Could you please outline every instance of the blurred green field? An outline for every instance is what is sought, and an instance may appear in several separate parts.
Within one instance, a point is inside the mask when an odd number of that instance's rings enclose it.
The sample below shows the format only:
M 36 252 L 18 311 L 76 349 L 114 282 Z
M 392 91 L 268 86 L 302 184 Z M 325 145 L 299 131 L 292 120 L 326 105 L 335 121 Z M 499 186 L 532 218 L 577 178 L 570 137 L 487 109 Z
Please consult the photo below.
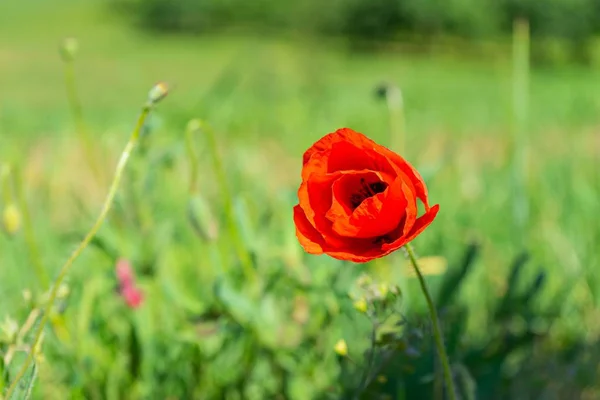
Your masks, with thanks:
M 113 214 L 100 234 L 118 255 L 136 263 L 149 304 L 132 318 L 149 329 L 142 335 L 143 347 L 157 364 L 162 350 L 151 346 L 152 338 L 178 328 L 179 302 L 200 315 L 210 301 L 213 281 L 221 267 L 239 268 L 223 228 L 216 245 L 196 241 L 186 222 L 189 165 L 185 155 L 184 132 L 190 118 L 209 120 L 217 134 L 245 241 L 257 258 L 259 275 L 279 270 L 320 286 L 339 267 L 352 277 L 364 270 L 403 287 L 405 295 L 402 307 L 424 309 L 414 280 L 402 278 L 404 262 L 400 254 L 366 266 L 349 265 L 322 257 L 306 257 L 296 241 L 292 219 L 303 151 L 324 134 L 346 125 L 384 144 L 390 143 L 386 104 L 374 95 L 380 82 L 392 82 L 402 89 L 407 125 L 407 149 L 403 155 L 421 171 L 429 187 L 431 201 L 442 208 L 436 221 L 414 244 L 420 256 L 443 255 L 453 267 L 470 241 L 481 242 L 482 255 L 459 293 L 459 302 L 468 307 L 468 340 L 481 341 L 488 335 L 489 307 L 507 291 L 506 277 L 511 260 L 522 251 L 530 251 L 533 265 L 522 272 L 531 279 L 543 268 L 547 286 L 535 303 L 541 309 L 561 301 L 561 315 L 548 332 L 556 344 L 577 338 L 595 341 L 600 333 L 599 313 L 600 279 L 600 200 L 600 71 L 574 66 L 532 69 L 525 147 L 527 169 L 520 172 L 524 178 L 530 213 L 522 229 L 513 219 L 513 176 L 510 169 L 513 87 L 510 43 L 498 43 L 478 57 L 460 48 L 445 48 L 414 54 L 399 46 L 380 52 L 350 52 L 343 42 L 235 35 L 198 37 L 152 36 L 128 28 L 99 2 L 48 2 L 31 0 L 0 3 L 0 160 L 21 165 L 43 263 L 52 277 L 96 216 L 118 158 L 149 88 L 160 79 L 173 84 L 173 91 L 153 115 L 151 132 L 145 140 L 145 155 L 136 155 Z M 85 360 L 120 360 L 116 338 L 115 348 L 101 347 L 91 334 L 96 319 L 114 318 L 115 336 L 127 335 L 116 294 L 111 292 L 114 260 L 92 247 L 76 263 L 68 280 L 71 293 L 66 311 L 67 329 L 75 344 L 63 347 L 56 338 L 47 339 L 52 349 L 38 390 L 47 398 L 59 398 L 79 383 L 61 358 L 61 348 L 77 359 L 87 379 L 93 380 L 95 371 Z M 29 310 L 22 297 L 24 288 L 40 293 L 22 234 L 12 238 L 0 236 L 0 319 L 7 315 L 22 321 Z M 77 37 L 81 47 L 75 61 L 77 81 L 86 124 L 102 162 L 103 184 L 96 183 L 86 162 L 67 104 L 58 44 L 66 36 Z M 200 187 L 222 222 L 217 184 L 200 137 Z M 107 394 L 71 393 L 72 398 L 111 398 Z M 125 197 L 137 191 L 142 194 L 131 205 Z M 435 291 L 442 277 L 427 278 Z M 330 332 L 326 343 L 333 343 L 340 333 Z M 133 229 L 137 220 L 147 221 L 143 229 Z

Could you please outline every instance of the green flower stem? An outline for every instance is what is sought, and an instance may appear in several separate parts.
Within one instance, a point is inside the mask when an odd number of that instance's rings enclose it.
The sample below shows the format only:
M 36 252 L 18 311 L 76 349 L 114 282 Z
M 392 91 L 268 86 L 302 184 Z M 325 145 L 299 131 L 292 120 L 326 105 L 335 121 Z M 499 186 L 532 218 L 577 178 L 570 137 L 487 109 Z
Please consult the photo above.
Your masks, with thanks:
M 49 287 L 50 281 L 47 272 L 42 263 L 39 250 L 34 233 L 34 228 L 32 223 L 31 216 L 25 193 L 23 186 L 23 180 L 19 169 L 15 168 L 14 174 L 15 180 L 16 195 L 23 218 L 23 226 L 25 239 L 28 249 L 28 254 L 33 266 L 40 288 L 45 291 Z
M 235 244 L 237 253 L 247 278 L 253 283 L 257 280 L 250 256 L 244 243 L 242 237 L 235 219 L 235 214 L 232 195 L 229 190 L 224 169 L 222 165 L 218 149 L 216 138 L 213 130 L 206 122 L 202 121 L 199 126 L 205 133 L 208 149 L 212 158 L 214 171 L 217 177 L 218 182 L 221 188 L 221 194 L 229 226 L 230 234 Z
M 74 121 L 76 131 L 84 148 L 86 158 L 97 182 L 101 182 L 101 173 L 100 164 L 93 149 L 93 145 L 91 141 L 87 130 L 85 124 L 83 116 L 81 102 L 78 96 L 74 69 L 74 63 L 72 59 L 64 61 L 64 73 L 65 85 L 68 101 Z
M 62 267 L 51 289 L 49 298 L 45 308 L 26 359 L 20 369 L 15 378 L 11 383 L 6 393 L 6 399 L 9 400 L 34 359 L 35 351 L 39 342 L 57 296 L 58 290 L 65 278 L 74 262 L 88 245 L 103 224 L 111 207 L 116 194 L 127 162 L 139 138 L 141 130 L 151 109 L 152 103 L 148 102 L 144 107 L 138 119 L 137 124 L 125 148 L 122 153 L 116 168 L 116 172 L 100 213 L 94 224 L 83 240 L 73 252 Z
M 406 244 L 405 246 L 410 260 L 416 273 L 423 293 L 427 303 L 433 328 L 434 340 L 436 345 L 439 358 L 442 365 L 448 396 L 450 400 L 456 400 L 456 394 L 450 365 L 443 342 L 443 340 L 436 309 L 430 294 L 423 276 L 420 270 L 413 250 L 411 244 Z

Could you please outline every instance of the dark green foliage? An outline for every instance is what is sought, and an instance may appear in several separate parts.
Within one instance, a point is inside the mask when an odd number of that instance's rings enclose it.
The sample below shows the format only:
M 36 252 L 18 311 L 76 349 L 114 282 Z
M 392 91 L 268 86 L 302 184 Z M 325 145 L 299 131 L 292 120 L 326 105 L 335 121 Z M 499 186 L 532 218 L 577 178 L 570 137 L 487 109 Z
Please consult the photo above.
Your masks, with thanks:
M 581 376 L 584 369 L 579 366 L 587 356 L 580 344 L 573 343 L 559 352 L 550 351 L 545 337 L 548 328 L 559 315 L 559 305 L 539 310 L 531 302 L 544 287 L 544 273 L 539 273 L 531 282 L 524 282 L 523 274 L 528 258 L 526 252 L 516 257 L 507 279 L 507 290 L 489 310 L 490 318 L 484 339 L 478 342 L 469 338 L 467 328 L 468 309 L 456 299 L 476 257 L 478 246 L 471 244 L 466 247 L 462 261 L 444 278 L 438 297 L 439 313 L 445 336 L 445 341 L 460 398 L 467 399 L 493 399 L 514 398 L 519 399 L 548 398 L 551 384 L 563 393 L 569 393 L 574 396 L 578 389 L 592 384 L 595 378 Z M 402 335 L 388 337 L 387 346 L 395 342 L 393 356 L 378 357 L 377 374 L 384 377 L 380 380 L 374 380 L 361 397 L 365 399 L 380 398 L 387 394 L 393 398 L 442 398 L 443 384 L 427 316 L 411 313 L 404 319 Z M 570 357 L 569 363 L 577 370 L 579 381 L 575 385 L 568 377 L 557 377 L 553 383 L 543 377 L 549 369 L 543 363 L 553 364 L 560 360 L 566 361 L 565 357 Z M 382 342 L 375 347 L 381 352 Z
M 548 1 L 526 0 L 453 0 L 449 1 L 433 0 L 336 0 L 325 2 L 314 0 L 291 3 L 269 0 L 254 1 L 234 0 L 221 1 L 217 0 L 114 0 L 119 7 L 135 17 L 137 23 L 150 30 L 202 33 L 238 28 L 267 32 L 282 31 L 343 36 L 362 40 L 389 39 L 401 34 L 408 34 L 426 39 L 442 35 L 449 35 L 470 38 L 494 37 L 511 34 L 513 21 L 519 17 L 530 19 L 532 35 L 546 40 L 535 52 L 551 52 L 553 47 L 566 45 L 572 57 L 586 57 L 588 40 L 600 32 L 600 3 L 594 0 L 554 0 Z

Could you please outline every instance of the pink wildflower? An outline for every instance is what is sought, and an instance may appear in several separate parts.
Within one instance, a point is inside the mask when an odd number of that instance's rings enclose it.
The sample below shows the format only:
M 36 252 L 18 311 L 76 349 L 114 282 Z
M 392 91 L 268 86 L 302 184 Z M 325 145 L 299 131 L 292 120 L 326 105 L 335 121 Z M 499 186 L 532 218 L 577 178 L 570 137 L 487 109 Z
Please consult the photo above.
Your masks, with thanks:
M 116 274 L 119 286 L 119 293 L 124 300 L 128 307 L 135 309 L 139 307 L 143 303 L 144 297 L 143 292 L 135 285 L 135 275 L 130 263 L 128 260 L 122 258 L 117 261 L 115 269 Z
M 123 286 L 120 291 L 120 293 L 128 307 L 135 309 L 139 307 L 143 303 L 144 297 L 143 292 L 139 289 L 132 285 L 127 286 Z
M 117 278 L 119 282 L 119 285 L 124 286 L 133 284 L 135 279 L 133 270 L 130 263 L 127 259 L 122 258 L 117 261 L 115 269 Z

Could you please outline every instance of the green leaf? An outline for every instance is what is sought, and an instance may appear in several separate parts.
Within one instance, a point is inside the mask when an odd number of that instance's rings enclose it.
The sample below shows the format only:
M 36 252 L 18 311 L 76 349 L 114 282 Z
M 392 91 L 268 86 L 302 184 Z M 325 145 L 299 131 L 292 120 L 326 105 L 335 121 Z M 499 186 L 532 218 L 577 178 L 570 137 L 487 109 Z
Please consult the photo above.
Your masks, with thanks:
M 252 321 L 253 321 L 257 313 L 256 306 L 249 297 L 244 296 L 240 291 L 233 287 L 229 280 L 225 278 L 219 278 L 215 284 L 215 294 L 221 303 L 227 310 L 229 314 L 233 317 L 236 322 L 243 326 L 247 325 Z

